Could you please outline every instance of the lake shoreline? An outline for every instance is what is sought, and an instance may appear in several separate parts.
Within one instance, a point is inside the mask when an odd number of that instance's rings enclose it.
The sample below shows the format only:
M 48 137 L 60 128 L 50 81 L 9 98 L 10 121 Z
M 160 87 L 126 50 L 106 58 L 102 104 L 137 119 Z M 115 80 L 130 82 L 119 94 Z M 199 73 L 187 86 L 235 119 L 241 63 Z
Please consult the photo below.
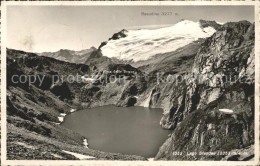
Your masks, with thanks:
M 161 133 L 160 132 L 159 137 L 163 137 L 164 138 L 160 145 L 159 144 L 158 148 L 153 156 L 149 156 L 145 157 L 145 155 L 141 155 L 142 156 L 146 158 L 148 161 L 148 158 L 155 157 L 156 153 L 158 152 L 160 147 L 165 139 L 167 139 L 170 132 L 170 130 L 166 130 L 162 128 L 161 127 L 159 121 L 160 123 L 160 119 L 163 114 L 163 109 L 159 108 L 149 108 L 140 106 L 126 107 L 120 107 L 110 104 L 112 105 L 108 105 L 91 108 L 87 107 L 87 108 L 73 111 L 73 113 L 70 113 L 66 115 L 66 119 L 65 117 L 64 120 L 61 125 L 64 127 L 69 129 L 78 133 L 84 137 L 83 141 L 84 143 L 84 139 L 87 139 L 87 143 L 88 147 L 89 145 L 93 148 L 93 143 L 92 145 L 91 140 L 93 140 L 93 138 L 90 138 L 90 143 L 89 140 L 89 135 L 88 133 L 84 135 L 76 130 L 71 128 L 71 126 L 65 126 L 68 125 L 63 123 L 65 123 L 69 120 L 67 115 L 70 115 L 75 114 L 73 115 L 74 117 L 76 112 L 77 113 L 84 114 L 85 111 L 84 110 L 88 109 L 94 112 L 95 111 L 99 111 L 96 109 L 103 109 L 103 111 L 107 113 L 109 111 L 110 113 L 114 111 L 114 109 L 119 109 L 115 112 L 121 112 L 123 108 L 123 112 L 130 111 L 131 109 L 135 109 L 132 111 L 136 112 L 136 108 L 137 110 L 141 109 L 145 109 L 140 111 L 141 112 L 145 111 L 144 112 L 148 113 L 148 115 L 151 114 L 151 110 L 157 113 L 157 122 L 153 122 L 152 132 L 153 132 L 159 129 Z M 101 148 L 94 148 L 95 150 L 99 150 L 109 152 L 116 153 L 120 153 L 120 152 L 115 151 L 111 151 L 105 150 Z M 132 154 L 134 153 L 128 154 L 130 153 L 122 153 L 120 154 L 139 155 L 141 154 L 136 153 Z M 149 121 L 154 121 L 152 120 L 146 120 L 145 122 L 149 123 Z M 108 106 L 108 110 L 104 110 L 104 106 L 106 109 Z M 158 113 L 157 109 L 161 110 Z M 108 123 L 111 120 L 107 120 Z M 168 134 L 163 134 L 163 133 L 167 133 Z M 150 110 L 149 111 L 149 112 L 146 111 Z M 78 118 L 77 121 L 79 121 Z M 85 119 L 84 119 L 85 121 L 87 120 Z M 95 143 L 94 146 L 95 147 Z

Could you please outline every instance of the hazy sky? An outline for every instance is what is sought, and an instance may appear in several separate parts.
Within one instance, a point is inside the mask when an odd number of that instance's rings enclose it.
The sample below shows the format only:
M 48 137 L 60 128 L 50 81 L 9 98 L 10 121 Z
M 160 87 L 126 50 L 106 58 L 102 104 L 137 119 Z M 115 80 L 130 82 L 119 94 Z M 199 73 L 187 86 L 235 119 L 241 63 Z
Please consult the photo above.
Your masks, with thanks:
M 35 52 L 54 51 L 61 49 L 65 49 L 80 50 L 88 48 L 92 46 L 98 47 L 102 41 L 105 41 L 115 33 L 124 28 L 128 29 L 150 25 L 157 25 L 174 24 L 182 19 L 186 19 L 194 21 L 198 21 L 199 19 L 212 20 L 219 22 L 223 22 L 246 20 L 254 22 L 254 6 L 223 6 L 219 7 L 201 6 L 177 6 L 130 6 L 126 7 L 120 6 L 68 6 L 7 6 L 7 47 L 22 50 Z M 143 12 L 173 12 L 173 15 L 169 16 L 144 16 L 140 14 Z

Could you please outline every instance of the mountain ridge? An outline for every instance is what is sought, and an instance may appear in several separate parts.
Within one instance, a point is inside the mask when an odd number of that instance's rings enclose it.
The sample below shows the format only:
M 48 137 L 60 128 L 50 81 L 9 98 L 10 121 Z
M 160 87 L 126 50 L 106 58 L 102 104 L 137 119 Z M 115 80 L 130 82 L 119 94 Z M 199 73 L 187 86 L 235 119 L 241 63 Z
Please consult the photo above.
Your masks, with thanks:
M 91 47 L 91 48 L 78 51 L 71 50 L 67 49 L 60 49 L 59 51 L 53 52 L 48 52 L 36 53 L 41 56 L 52 57 L 56 59 L 68 62 L 77 63 L 84 63 L 86 60 L 91 54 L 93 52 L 97 50 L 95 47 Z

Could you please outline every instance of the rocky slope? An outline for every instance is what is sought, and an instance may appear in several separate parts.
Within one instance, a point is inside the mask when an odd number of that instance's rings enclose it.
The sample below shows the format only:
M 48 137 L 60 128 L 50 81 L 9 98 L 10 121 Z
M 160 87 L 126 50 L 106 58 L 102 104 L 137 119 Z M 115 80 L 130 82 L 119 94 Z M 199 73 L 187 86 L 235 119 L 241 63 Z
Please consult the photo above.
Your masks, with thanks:
M 27 121 L 31 120 L 27 112 L 36 112 L 40 119 L 48 117 L 48 122 L 58 122 L 57 117 L 62 109 L 78 106 L 83 107 L 93 107 L 114 104 L 118 106 L 138 106 L 164 108 L 164 112 L 160 124 L 163 128 L 173 130 L 172 134 L 161 147 L 155 159 L 160 160 L 198 160 L 202 159 L 225 160 L 248 160 L 253 157 L 252 148 L 254 141 L 254 25 L 246 21 L 227 23 L 223 25 L 201 20 L 199 25 L 203 28 L 214 27 L 216 32 L 208 38 L 192 40 L 187 44 L 176 49 L 162 53 L 156 58 L 151 57 L 146 60 L 130 61 L 113 57 L 103 56 L 103 49 L 107 43 L 102 43 L 98 49 L 92 52 L 83 65 L 62 62 L 51 58 L 39 57 L 35 55 L 17 51 L 9 51 L 10 57 L 7 64 L 11 69 L 8 78 L 13 74 L 44 74 L 48 77 L 57 73 L 62 75 L 75 74 L 88 74 L 91 78 L 80 77 L 81 80 L 88 80 L 83 83 L 60 83 L 54 84 L 44 83 L 44 87 L 34 86 L 29 89 L 28 85 L 16 86 L 9 83 L 8 91 L 12 94 L 20 94 L 19 101 L 9 96 L 11 108 L 15 110 L 9 118 L 19 117 Z M 231 150 L 248 152 L 240 156 L 235 157 L 225 153 L 217 156 L 208 156 L 196 154 L 192 155 L 175 155 L 175 152 L 222 152 Z M 47 137 L 53 137 L 54 129 L 48 130 L 41 127 L 36 132 Z M 125 30 L 112 36 L 110 40 L 125 40 L 127 35 Z M 143 159 L 136 156 L 121 156 L 117 158 L 130 159 Z M 37 109 L 33 111 L 28 111 L 32 101 Z M 52 105 L 50 109 L 40 110 L 46 107 L 45 101 L 47 105 Z M 10 124 L 17 127 L 16 123 L 11 118 Z M 73 140 L 79 143 L 81 140 L 75 136 Z M 63 139 L 71 141 L 66 134 Z M 30 131 L 35 128 L 30 128 L 22 127 Z M 60 94 L 60 89 L 66 90 Z M 30 102 L 30 105 L 20 106 Z
M 209 151 L 229 151 L 233 149 L 238 149 L 247 147 L 254 143 L 254 64 L 254 24 L 244 21 L 236 23 L 228 23 L 223 25 L 222 28 L 209 38 L 203 43 L 195 58 L 192 70 L 195 76 L 200 75 L 203 80 L 196 82 L 186 83 L 182 89 L 185 89 L 181 95 L 175 98 L 175 102 L 169 107 L 165 109 L 165 114 L 161 121 L 161 125 L 165 127 L 174 129 L 170 138 L 164 143 L 155 159 L 171 159 L 169 160 L 183 159 L 187 160 L 194 159 L 202 159 L 207 157 L 198 155 L 190 156 L 174 156 L 173 152 L 180 151 L 184 152 L 194 151 L 192 152 Z M 209 156 L 208 159 L 217 159 L 223 157 Z M 227 113 L 222 109 L 228 109 L 233 111 Z M 234 79 L 240 79 L 237 81 Z
M 59 125 L 60 122 L 58 117 L 63 114 L 69 114 L 72 108 L 75 109 L 80 108 L 79 101 L 80 88 L 87 83 L 71 82 L 64 77 L 70 75 L 74 76 L 78 74 L 83 75 L 92 73 L 87 65 L 81 64 L 75 64 L 64 62 L 51 58 L 37 56 L 36 54 L 13 50 L 7 50 L 7 141 L 7 158 L 10 159 L 66 159 L 74 160 L 79 159 L 73 155 L 65 151 L 73 152 L 93 157 L 96 159 L 113 160 L 144 160 L 143 157 L 103 152 L 86 148 L 82 142 L 85 138 L 74 132 Z M 32 77 L 30 82 L 27 76 L 37 76 L 37 80 Z M 15 83 L 21 78 L 22 83 Z M 41 85 L 41 79 L 43 81 Z M 79 79 L 84 79 L 80 77 Z

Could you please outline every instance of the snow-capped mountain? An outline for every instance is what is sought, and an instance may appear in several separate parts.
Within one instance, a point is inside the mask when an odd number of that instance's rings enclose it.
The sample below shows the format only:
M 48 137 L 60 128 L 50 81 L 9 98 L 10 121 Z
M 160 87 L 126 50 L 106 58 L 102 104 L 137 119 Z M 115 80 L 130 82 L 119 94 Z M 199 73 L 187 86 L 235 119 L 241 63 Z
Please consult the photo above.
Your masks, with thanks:
M 138 62 L 137 61 L 147 60 L 155 55 L 161 54 L 174 51 L 191 43 L 201 38 L 205 38 L 211 36 L 216 30 L 212 23 L 216 25 L 216 22 L 211 22 L 205 25 L 205 20 L 202 25 L 202 21 L 196 22 L 185 20 L 183 20 L 172 26 L 156 29 L 148 30 L 150 29 L 130 30 L 123 30 L 118 33 L 114 34 L 112 38 L 108 39 L 110 40 L 101 46 L 101 50 L 103 55 L 111 58 L 116 58 L 122 60 Z

